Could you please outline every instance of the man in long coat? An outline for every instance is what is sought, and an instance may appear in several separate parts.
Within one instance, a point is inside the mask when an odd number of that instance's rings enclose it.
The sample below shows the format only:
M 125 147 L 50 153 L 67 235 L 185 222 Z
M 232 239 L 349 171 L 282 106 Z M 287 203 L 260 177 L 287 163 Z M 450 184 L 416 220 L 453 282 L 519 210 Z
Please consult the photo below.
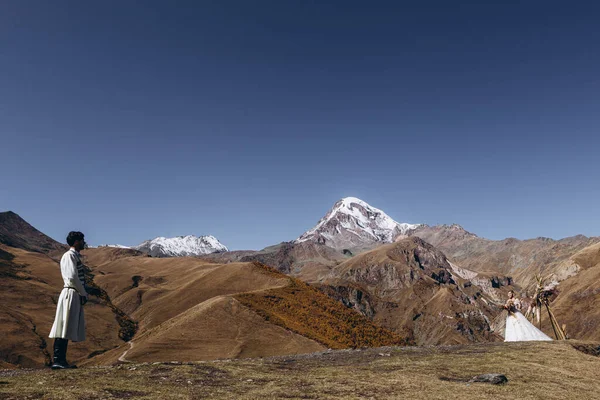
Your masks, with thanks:
M 55 319 L 49 337 L 54 338 L 53 363 L 51 369 L 58 369 L 75 368 L 67 363 L 66 355 L 68 340 L 76 342 L 85 340 L 85 324 L 83 306 L 87 301 L 88 295 L 85 286 L 84 268 L 80 258 L 80 251 L 85 248 L 84 233 L 71 231 L 66 239 L 70 249 L 62 256 L 60 264 L 64 285 L 58 300 Z

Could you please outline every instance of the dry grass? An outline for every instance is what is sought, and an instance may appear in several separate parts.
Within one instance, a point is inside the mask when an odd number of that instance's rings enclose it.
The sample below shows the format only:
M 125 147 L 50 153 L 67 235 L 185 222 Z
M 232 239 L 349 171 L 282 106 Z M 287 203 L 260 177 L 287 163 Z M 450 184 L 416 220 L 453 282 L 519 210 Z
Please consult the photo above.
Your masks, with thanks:
M 34 370 L 22 371 L 0 371 L 0 399 L 96 399 L 119 398 L 164 399 L 196 399 L 211 398 L 234 399 L 270 399 L 274 398 L 297 399 L 480 399 L 599 399 L 600 387 L 597 372 L 600 368 L 600 358 L 585 354 L 564 342 L 545 343 L 507 343 L 467 345 L 447 347 L 403 347 L 336 351 L 300 356 L 288 356 L 263 359 L 225 360 L 181 365 L 166 363 L 127 364 L 114 367 L 98 367 L 67 371 Z M 497 386 L 467 383 L 472 376 L 485 373 L 504 373 L 509 379 L 508 384 Z
M 260 292 L 238 294 L 235 297 L 239 302 L 253 310 L 270 322 L 295 332 L 334 349 L 387 346 L 392 345 L 404 345 L 408 343 L 400 336 L 387 329 L 377 326 L 365 317 L 350 309 L 316 289 L 297 279 L 290 278 L 290 282 L 287 286 Z M 259 265 L 266 270 L 276 274 L 270 267 Z

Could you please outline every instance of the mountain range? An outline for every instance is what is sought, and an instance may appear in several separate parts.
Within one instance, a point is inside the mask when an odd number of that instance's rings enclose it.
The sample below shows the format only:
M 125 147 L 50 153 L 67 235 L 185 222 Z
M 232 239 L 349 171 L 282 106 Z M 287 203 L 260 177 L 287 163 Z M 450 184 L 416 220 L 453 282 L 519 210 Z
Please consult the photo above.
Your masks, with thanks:
M 560 240 L 541 238 L 526 240 L 508 239 L 497 241 L 481 238 L 456 224 L 433 226 L 396 222 L 384 212 L 352 196 L 338 201 L 313 228 L 292 241 L 284 242 L 260 250 L 230 251 L 213 236 L 160 237 L 130 248 L 116 245 L 88 249 L 83 252 L 93 296 L 87 309 L 91 340 L 73 345 L 72 356 L 88 364 L 105 364 L 124 360 L 194 360 L 230 357 L 249 357 L 315 351 L 319 349 L 409 343 L 430 345 L 502 340 L 502 304 L 509 288 L 523 295 L 532 294 L 536 275 L 542 275 L 559 288 L 553 304 L 554 313 L 572 338 L 589 339 L 600 334 L 600 317 L 596 306 L 600 305 L 600 238 L 577 236 Z M 2 365 L 36 366 L 48 361 L 48 344 L 44 338 L 54 315 L 54 305 L 61 286 L 57 260 L 67 247 L 51 239 L 12 212 L 0 213 L 0 272 L 3 278 L 0 299 L 6 307 L 0 314 L 5 339 L 0 347 Z M 186 326 L 203 335 L 186 335 Z M 550 334 L 548 320 L 542 319 L 543 329 Z

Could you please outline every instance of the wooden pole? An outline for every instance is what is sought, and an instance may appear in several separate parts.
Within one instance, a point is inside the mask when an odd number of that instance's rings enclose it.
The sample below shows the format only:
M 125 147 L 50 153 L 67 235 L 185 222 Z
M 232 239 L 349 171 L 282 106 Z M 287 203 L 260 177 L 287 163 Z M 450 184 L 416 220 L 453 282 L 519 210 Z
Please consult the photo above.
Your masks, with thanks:
M 544 292 L 544 287 L 543 282 L 548 278 L 542 279 L 541 275 L 537 275 L 536 278 L 538 284 L 535 295 L 537 313 L 536 317 L 538 322 L 539 329 L 542 330 L 541 315 L 541 308 L 543 303 L 548 313 L 552 328 L 554 332 L 555 336 L 557 340 L 566 340 L 566 328 L 561 328 L 550 308 L 548 298 L 545 296 L 542 297 L 542 293 Z
M 538 284 L 536 290 L 536 295 L 537 313 L 536 317 L 538 322 L 539 329 L 541 330 L 542 327 L 541 322 L 541 301 L 540 297 L 543 287 L 541 276 L 537 275 L 536 278 Z
M 544 304 L 547 310 L 551 323 L 552 328 L 554 332 L 556 339 L 560 341 L 559 336 L 555 326 L 554 322 L 552 318 L 552 315 L 549 308 L 547 301 L 544 301 Z
M 550 305 L 546 303 L 546 307 L 556 335 L 557 331 L 559 333 L 557 336 L 557 340 L 566 340 L 566 335 L 564 331 L 560 326 L 549 306 Z

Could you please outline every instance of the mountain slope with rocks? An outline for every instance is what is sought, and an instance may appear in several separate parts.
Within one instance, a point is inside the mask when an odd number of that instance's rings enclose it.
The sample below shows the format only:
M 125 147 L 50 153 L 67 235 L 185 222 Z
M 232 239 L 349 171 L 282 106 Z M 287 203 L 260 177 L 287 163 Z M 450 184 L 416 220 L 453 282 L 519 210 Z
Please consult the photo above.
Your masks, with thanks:
M 561 325 L 565 323 L 568 337 L 583 340 L 597 340 L 600 336 L 600 242 L 587 247 L 578 252 L 570 258 L 568 264 L 577 266 L 579 273 L 561 282 L 558 286 L 558 294 L 551 304 L 553 313 Z M 545 327 L 550 325 L 546 313 L 542 312 L 543 319 L 542 323 Z
M 200 256 L 200 258 L 219 263 L 242 262 L 251 262 L 256 261 L 270 266 L 286 274 L 310 283 L 317 282 L 329 275 L 331 268 L 352 256 L 352 253 L 339 251 L 325 245 L 310 241 L 298 242 L 283 242 L 258 251 L 231 251 L 223 253 L 216 253 Z
M 382 325 L 422 345 L 460 343 L 479 341 L 493 341 L 502 339 L 494 331 L 492 320 L 501 312 L 498 304 L 511 286 L 510 278 L 481 275 L 452 265 L 444 254 L 418 237 L 409 237 L 394 243 L 381 246 L 353 257 L 332 269 L 330 277 L 321 282 L 322 290 Z
M 492 240 L 481 238 L 456 225 L 429 226 L 423 225 L 410 234 L 419 237 L 444 252 L 452 262 L 460 266 L 476 272 L 497 273 L 511 276 L 517 284 L 524 288 L 530 289 L 535 283 L 535 276 L 540 274 L 556 282 L 562 281 L 577 274 L 580 268 L 570 260 L 573 255 L 587 247 L 600 242 L 600 237 L 588 237 L 581 235 L 558 240 L 547 238 L 541 238 L 522 240 L 511 238 L 500 240 Z

